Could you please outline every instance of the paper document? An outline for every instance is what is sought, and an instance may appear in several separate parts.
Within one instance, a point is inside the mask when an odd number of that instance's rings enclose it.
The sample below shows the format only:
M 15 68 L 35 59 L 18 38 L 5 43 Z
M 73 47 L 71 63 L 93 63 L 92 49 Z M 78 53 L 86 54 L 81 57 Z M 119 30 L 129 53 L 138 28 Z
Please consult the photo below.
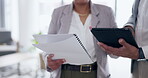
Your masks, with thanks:
M 90 55 L 89 54 L 81 42 L 77 35 L 73 34 L 56 34 L 58 35 L 53 34 L 49 34 L 47 35 L 36 35 L 32 36 L 40 43 L 38 44 L 32 44 L 36 47 L 43 51 L 49 53 L 47 54 L 52 54 L 56 55 L 52 58 L 55 59 L 64 59 L 62 58 L 66 59 L 66 63 L 78 65 L 83 64 L 88 64 L 93 63 L 93 62 Z

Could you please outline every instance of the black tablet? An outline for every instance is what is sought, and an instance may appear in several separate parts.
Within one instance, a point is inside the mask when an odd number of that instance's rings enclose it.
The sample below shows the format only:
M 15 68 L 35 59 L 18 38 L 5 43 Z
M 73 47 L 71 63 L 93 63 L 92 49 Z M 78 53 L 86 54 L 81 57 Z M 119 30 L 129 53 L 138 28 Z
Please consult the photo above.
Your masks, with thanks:
M 109 46 L 115 47 L 118 48 L 123 46 L 121 45 L 120 45 L 118 41 L 121 37 L 123 39 L 128 43 L 138 48 L 138 46 L 130 30 L 129 29 L 119 28 L 92 28 L 91 33 L 92 31 L 92 33 L 96 38 L 98 41 L 103 43 Z

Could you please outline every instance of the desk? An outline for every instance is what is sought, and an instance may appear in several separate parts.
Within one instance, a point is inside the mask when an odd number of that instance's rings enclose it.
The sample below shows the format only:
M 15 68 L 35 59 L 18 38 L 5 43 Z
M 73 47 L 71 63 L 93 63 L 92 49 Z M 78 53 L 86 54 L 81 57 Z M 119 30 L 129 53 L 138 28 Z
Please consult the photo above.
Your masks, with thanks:
M 21 53 L 20 51 L 19 53 L 15 53 L 6 55 L 0 56 L 0 68 L 12 65 L 17 64 L 17 69 L 18 75 L 21 75 L 20 68 L 20 62 L 22 62 L 26 60 L 35 59 L 37 57 L 35 53 L 27 52 L 23 52 Z
M 17 51 L 17 46 L 15 45 L 0 45 L 0 56 L 10 54 L 18 52 Z
M 36 56 L 28 52 L 22 52 L 24 53 L 19 52 L 17 53 L 15 53 L 6 55 L 0 56 L 0 67 L 3 67 L 11 65 L 16 64 L 22 61 L 29 59 L 35 58 Z

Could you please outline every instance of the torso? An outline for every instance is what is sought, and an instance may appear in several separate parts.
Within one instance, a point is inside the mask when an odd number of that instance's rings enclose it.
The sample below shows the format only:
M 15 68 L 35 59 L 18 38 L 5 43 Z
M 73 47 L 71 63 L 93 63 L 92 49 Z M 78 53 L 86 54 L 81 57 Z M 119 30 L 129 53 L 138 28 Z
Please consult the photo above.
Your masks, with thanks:
M 148 7 L 147 9 L 148 5 L 148 0 L 141 0 L 139 6 L 138 10 L 139 10 L 138 15 L 137 19 L 138 17 L 137 24 L 135 33 L 136 35 L 136 40 L 138 44 L 138 46 L 142 47 L 143 46 L 148 45 L 148 35 L 147 37 L 148 31 L 148 25 L 147 27 L 148 23 Z

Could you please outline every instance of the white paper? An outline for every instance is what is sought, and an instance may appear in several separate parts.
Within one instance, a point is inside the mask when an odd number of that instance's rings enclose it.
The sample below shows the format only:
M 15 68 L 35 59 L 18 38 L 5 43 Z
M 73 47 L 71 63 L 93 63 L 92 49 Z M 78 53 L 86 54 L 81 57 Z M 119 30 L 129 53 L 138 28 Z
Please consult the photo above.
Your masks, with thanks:
M 54 35 L 56 34 L 51 34 L 49 35 L 33 35 L 33 36 L 36 40 L 37 42 L 42 43 L 52 43 L 62 41 L 67 39 L 73 36 L 73 34 L 68 34 L 70 35 L 64 34 L 60 34 Z
M 34 35 L 34 38 L 40 43 L 38 44 L 32 44 L 36 47 L 49 54 L 53 54 L 56 55 L 52 58 L 55 59 L 66 59 L 66 63 L 78 65 L 83 64 L 88 64 L 93 63 L 93 62 L 89 54 L 88 53 L 82 46 L 77 39 L 75 35 L 74 37 L 74 34 L 60 34 L 56 35 Z

